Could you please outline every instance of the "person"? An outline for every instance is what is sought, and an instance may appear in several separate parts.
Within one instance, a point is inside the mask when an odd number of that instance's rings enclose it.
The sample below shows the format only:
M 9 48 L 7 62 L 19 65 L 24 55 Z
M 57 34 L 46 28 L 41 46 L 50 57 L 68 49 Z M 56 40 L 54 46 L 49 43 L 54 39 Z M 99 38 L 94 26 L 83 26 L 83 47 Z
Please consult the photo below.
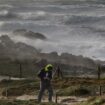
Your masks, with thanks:
M 39 77 L 41 81 L 40 82 L 40 89 L 38 97 L 38 102 L 40 103 L 45 90 L 47 89 L 49 94 L 48 100 L 50 101 L 48 102 L 52 102 L 53 91 L 51 83 L 52 76 L 52 72 L 53 68 L 52 64 L 49 64 L 45 66 L 46 67 L 39 71 L 41 72 L 38 73 L 38 77 Z

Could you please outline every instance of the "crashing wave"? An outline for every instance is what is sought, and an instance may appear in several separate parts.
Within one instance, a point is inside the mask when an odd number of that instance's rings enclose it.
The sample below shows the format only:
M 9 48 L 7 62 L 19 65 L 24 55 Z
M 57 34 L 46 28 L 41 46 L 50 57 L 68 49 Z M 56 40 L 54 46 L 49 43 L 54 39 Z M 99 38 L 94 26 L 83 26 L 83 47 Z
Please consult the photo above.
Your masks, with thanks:
M 0 11 L 0 17 L 1 19 L 5 19 L 16 18 L 18 16 L 16 14 L 11 12 L 7 10 L 4 10 Z
M 27 21 L 27 19 L 34 20 L 42 20 L 46 19 L 46 17 L 47 13 L 43 11 L 37 11 L 35 12 L 24 12 L 18 13 L 18 16 L 22 18 L 22 19 L 26 19 Z
M 79 16 L 73 15 L 71 16 L 66 16 L 65 20 L 64 20 L 66 25 L 72 24 L 76 24 L 87 23 L 92 23 L 100 21 L 105 20 L 105 16 L 96 17 L 92 16 L 81 16 L 83 15 Z
M 13 8 L 14 6 L 13 5 L 5 4 L 0 4 L 0 8 Z

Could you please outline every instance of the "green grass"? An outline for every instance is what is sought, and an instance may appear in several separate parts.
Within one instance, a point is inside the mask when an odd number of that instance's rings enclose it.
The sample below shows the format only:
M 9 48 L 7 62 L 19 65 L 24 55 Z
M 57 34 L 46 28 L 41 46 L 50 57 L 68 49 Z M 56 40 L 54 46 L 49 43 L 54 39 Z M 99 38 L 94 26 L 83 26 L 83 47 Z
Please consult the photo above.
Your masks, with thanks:
M 94 84 L 85 84 L 84 81 L 82 80 L 79 81 L 83 81 L 83 83 L 81 85 L 77 83 L 78 84 L 74 83 L 76 84 L 71 84 L 71 83 L 76 81 L 74 80 L 70 80 L 72 81 L 68 80 L 67 81 L 63 80 L 56 80 L 58 81 L 53 81 L 53 86 L 54 90 L 57 90 L 57 94 L 60 96 L 69 96 L 74 95 L 78 96 L 95 95 L 97 94 L 95 93 L 99 91 L 99 85 L 92 83 Z M 37 95 L 39 90 L 40 84 L 39 82 L 41 82 L 37 79 L 33 80 L 25 80 L 17 81 L 19 80 L 15 81 L 11 80 L 12 81 L 4 80 L 1 82 L 0 83 L 0 90 L 3 90 L 2 95 L 5 96 L 6 94 L 6 90 L 7 88 L 8 96 L 17 96 L 25 94 Z M 102 90 L 104 93 L 105 91 L 105 85 L 103 85 Z
M 47 102 L 41 103 L 40 104 L 35 100 L 24 101 L 16 100 L 11 100 L 7 99 L 9 100 L 0 100 L 0 105 L 64 105 L 60 103 L 61 104 L 51 103 Z M 74 105 L 105 105 L 105 99 L 101 97 L 93 97 L 89 98 L 86 102 L 81 102 L 77 104 Z
M 76 105 L 105 105 L 105 99 L 101 97 L 93 97 L 91 98 L 85 102 L 82 102 Z
M 77 83 L 78 84 L 74 83 L 76 84 L 71 84 L 71 83 L 76 81 L 74 80 L 70 80 L 72 81 L 68 80 L 67 81 L 63 80 L 55 80 L 53 81 L 53 85 L 55 90 L 58 90 L 57 93 L 59 96 L 74 96 L 72 95 L 81 96 L 88 96 L 92 95 L 92 92 L 94 92 L 94 93 L 98 91 L 99 91 L 99 86 L 92 81 L 95 81 L 96 83 L 96 80 L 89 80 L 93 82 L 93 84 L 89 84 L 85 83 L 87 84 L 83 83 L 87 80 L 84 80 L 80 79 L 80 81 L 78 80 L 80 83 L 82 80 L 82 84 L 81 85 Z M 2 90 L 2 95 L 6 96 L 6 90 L 5 90 L 7 87 L 8 95 L 8 99 L 10 95 L 11 96 L 18 96 L 26 94 L 34 95 L 36 94 L 37 96 L 39 89 L 40 81 L 37 79 L 33 80 L 25 80 L 17 81 L 19 80 L 15 81 L 11 80 L 12 81 L 5 80 L 1 81 L 0 84 L 0 90 Z M 27 101 L 11 100 L 6 100 L 2 99 L 4 100 L 0 100 L 0 105 L 39 105 L 37 102 L 38 101 L 33 100 Z M 100 97 L 93 97 L 91 98 L 87 101 L 86 102 L 82 102 L 79 104 L 76 105 L 104 105 L 105 103 L 105 99 Z M 58 105 L 60 104 L 50 103 L 41 103 L 40 105 Z M 103 90 L 105 90 L 105 86 L 103 86 Z
M 6 94 L 6 92 L 8 92 L 8 96 L 17 96 L 25 94 L 30 94 L 34 92 L 34 95 L 36 93 L 37 95 L 39 88 L 39 81 L 29 80 L 14 81 L 10 81 L 4 80 L 6 81 L 2 81 L 0 84 L 0 87 L 4 89 L 4 91 L 2 93 L 3 96 L 7 95 Z
M 52 103 L 44 102 L 46 103 L 41 103 L 39 104 L 37 101 L 33 100 L 27 101 L 13 100 L 0 100 L 0 105 L 63 105 L 61 104 Z
M 65 88 L 61 89 L 56 93 L 60 96 L 77 96 L 90 95 L 90 90 L 86 89 L 88 88 L 80 87 L 80 85 L 75 85 L 77 86 L 72 86 Z

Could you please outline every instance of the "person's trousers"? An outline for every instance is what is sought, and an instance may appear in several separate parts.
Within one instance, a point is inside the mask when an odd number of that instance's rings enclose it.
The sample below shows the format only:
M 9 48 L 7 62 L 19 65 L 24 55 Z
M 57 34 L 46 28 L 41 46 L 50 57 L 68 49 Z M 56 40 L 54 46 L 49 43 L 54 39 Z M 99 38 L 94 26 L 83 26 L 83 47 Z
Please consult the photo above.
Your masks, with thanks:
M 40 89 L 38 97 L 38 102 L 41 102 L 41 100 L 45 90 L 47 89 L 49 94 L 48 100 L 50 101 L 48 102 L 52 102 L 53 91 L 52 86 L 50 82 L 51 81 L 41 81 L 40 84 Z

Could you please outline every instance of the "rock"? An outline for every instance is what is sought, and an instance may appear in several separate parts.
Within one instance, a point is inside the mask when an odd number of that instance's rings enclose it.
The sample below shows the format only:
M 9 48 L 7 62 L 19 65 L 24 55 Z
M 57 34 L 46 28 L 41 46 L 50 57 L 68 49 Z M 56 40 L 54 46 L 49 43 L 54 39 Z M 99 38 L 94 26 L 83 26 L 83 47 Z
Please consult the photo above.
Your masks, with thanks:
M 43 40 L 47 39 L 44 35 L 40 33 L 36 33 L 31 31 L 29 31 L 25 29 L 18 29 L 17 31 L 16 29 L 13 33 L 14 35 L 18 35 L 25 36 L 26 37 L 34 39 L 32 38 L 36 39 L 40 39 Z
M 13 59 L 28 59 L 33 58 L 37 53 L 38 55 L 38 50 L 35 48 L 24 43 L 20 42 L 16 43 L 12 40 L 8 37 L 10 36 L 4 35 L 0 37 L 0 43 L 1 41 L 0 46 L 0 54 Z

